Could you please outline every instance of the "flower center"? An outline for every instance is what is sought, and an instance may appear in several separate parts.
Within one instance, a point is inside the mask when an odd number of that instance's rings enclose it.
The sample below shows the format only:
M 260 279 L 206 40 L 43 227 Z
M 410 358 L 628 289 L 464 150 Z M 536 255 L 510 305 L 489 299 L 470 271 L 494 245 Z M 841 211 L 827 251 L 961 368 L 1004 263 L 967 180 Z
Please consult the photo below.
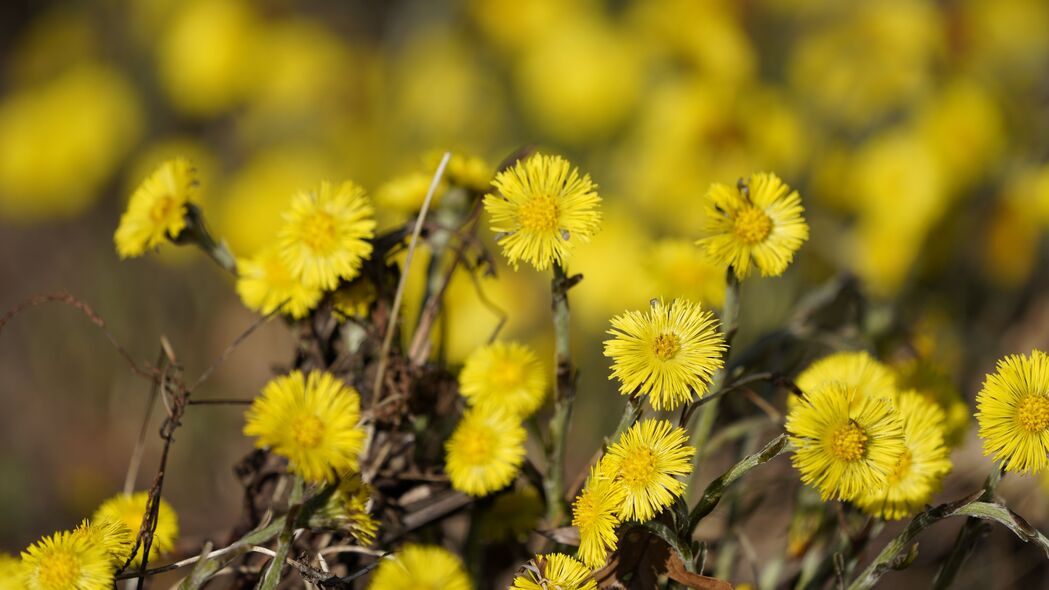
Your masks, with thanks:
M 865 453 L 868 437 L 860 427 L 852 423 L 839 426 L 833 433 L 831 437 L 831 450 L 834 455 L 842 460 L 850 462 L 857 461 L 863 457 Z
M 538 232 L 548 232 L 556 229 L 558 220 L 558 208 L 556 200 L 551 195 L 539 194 L 533 196 L 521 204 L 519 210 L 520 225 L 525 229 Z
M 1045 431 L 1049 424 L 1049 397 L 1035 394 L 1031 394 L 1022 399 L 1018 405 L 1017 414 L 1017 419 L 1023 429 L 1028 432 L 1033 433 L 1039 433 Z
M 293 441 L 301 448 L 310 449 L 316 448 L 319 444 L 324 434 L 325 427 L 322 421 L 314 415 L 306 415 L 296 418 L 291 425 L 291 436 Z
M 625 483 L 632 487 L 644 486 L 650 483 L 656 471 L 656 457 L 652 450 L 647 448 L 642 448 L 631 453 L 622 460 L 620 464 L 620 474 Z
M 80 562 L 76 555 L 69 550 L 54 552 L 38 570 L 38 580 L 40 588 L 57 590 L 71 588 L 76 586 L 80 576 Z
M 756 207 L 749 205 L 737 213 L 733 226 L 733 232 L 742 242 L 748 245 L 758 244 L 766 239 L 772 230 L 772 221 L 764 211 Z
M 653 350 L 656 357 L 664 361 L 672 359 L 680 349 L 680 342 L 677 336 L 672 333 L 664 333 L 656 337 L 653 346 Z
M 894 471 L 889 478 L 889 482 L 893 484 L 899 483 L 901 481 L 909 474 L 913 461 L 913 457 L 910 450 L 905 450 L 900 458 Z
M 497 362 L 492 372 L 492 379 L 493 383 L 497 388 L 504 389 L 509 389 L 516 388 L 520 384 L 523 374 L 522 367 L 517 363 L 505 361 Z
M 328 253 L 334 250 L 336 245 L 335 222 L 332 215 L 324 211 L 316 211 L 302 221 L 300 234 L 304 243 L 313 251 L 320 254 Z
M 176 207 L 176 200 L 171 194 L 164 194 L 155 198 L 150 212 L 150 218 L 156 224 L 160 224 L 167 221 L 174 211 Z
M 487 463 L 491 458 L 492 450 L 495 446 L 495 437 L 493 432 L 488 428 L 478 428 L 469 430 L 461 440 L 460 450 L 463 457 L 469 464 L 478 465 Z

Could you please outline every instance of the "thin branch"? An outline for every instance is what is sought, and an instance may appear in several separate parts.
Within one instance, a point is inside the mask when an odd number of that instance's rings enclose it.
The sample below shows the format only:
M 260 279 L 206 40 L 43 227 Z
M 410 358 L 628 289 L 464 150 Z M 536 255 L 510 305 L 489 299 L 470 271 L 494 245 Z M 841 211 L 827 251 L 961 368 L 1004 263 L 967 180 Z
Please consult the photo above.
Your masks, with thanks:
M 123 493 L 128 496 L 133 493 L 146 443 L 148 428 L 156 402 L 159 390 L 167 374 L 167 368 L 165 352 L 163 346 L 158 354 L 156 366 L 160 373 L 159 379 L 151 379 L 150 391 L 145 412 L 138 437 L 130 459 L 124 482 Z
M 195 391 L 217 370 L 242 343 L 260 327 L 265 324 L 280 312 L 283 303 L 273 311 L 266 315 L 259 318 L 254 322 L 232 342 L 228 345 L 221 355 L 203 372 L 189 389 L 189 391 Z

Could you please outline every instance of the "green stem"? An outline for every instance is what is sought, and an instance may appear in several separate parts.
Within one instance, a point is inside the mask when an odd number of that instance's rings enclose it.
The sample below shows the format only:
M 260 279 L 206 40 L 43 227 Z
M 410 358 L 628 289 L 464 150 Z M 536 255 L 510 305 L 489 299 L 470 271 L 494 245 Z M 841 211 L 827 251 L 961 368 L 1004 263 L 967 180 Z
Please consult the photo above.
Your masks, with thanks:
M 275 554 L 257 588 L 259 590 L 275 590 L 280 582 L 282 570 L 294 540 L 294 533 L 299 511 L 302 507 L 302 501 L 304 485 L 303 481 L 299 476 L 294 476 L 293 486 L 289 496 L 289 511 L 285 521 L 285 525 L 278 536 Z
M 756 453 L 748 456 L 733 466 L 720 477 L 711 482 L 689 516 L 689 525 L 688 530 L 694 531 L 700 520 L 712 512 L 721 500 L 727 488 L 746 473 L 752 469 L 791 449 L 786 434 L 781 434 Z
M 714 374 L 708 391 L 715 392 L 720 390 L 725 382 L 728 362 L 731 351 L 731 343 L 738 328 L 738 321 L 740 309 L 740 283 L 733 270 L 730 266 L 726 272 L 726 290 L 724 306 L 722 310 L 721 325 L 725 340 L 726 348 L 723 358 L 725 366 Z M 720 399 L 716 398 L 703 405 L 692 436 L 692 443 L 696 450 L 693 460 L 693 478 L 690 478 L 689 483 L 694 480 L 699 468 L 700 459 L 704 454 L 704 447 L 711 434 L 717 415 Z
M 606 445 L 615 443 L 632 425 L 638 421 L 643 412 L 643 406 L 641 398 L 638 396 L 630 395 L 620 420 L 614 432 L 610 437 L 606 439 Z
M 576 373 L 571 361 L 570 340 L 570 317 L 567 293 L 569 289 L 581 279 L 579 275 L 568 277 L 563 267 L 555 262 L 552 283 L 552 306 L 556 356 L 555 403 L 554 412 L 550 420 L 546 447 L 547 469 L 544 485 L 547 507 L 547 525 L 553 527 L 562 526 L 567 514 L 567 507 L 564 496 L 564 467 L 566 444 L 576 386 Z
M 932 586 L 933 590 L 945 590 L 950 587 L 964 563 L 972 553 L 978 543 L 989 531 L 989 524 L 979 518 L 971 517 L 965 523 L 959 531 L 950 553 L 938 572 Z M 979 499 L 988 502 L 992 501 L 996 488 L 1004 473 L 996 467 L 988 477 L 985 482 L 984 490 Z
M 225 243 L 215 240 L 208 230 L 202 212 L 196 205 L 187 205 L 186 226 L 174 243 L 183 244 L 191 241 L 196 245 L 218 265 L 235 276 L 237 276 L 236 259 Z

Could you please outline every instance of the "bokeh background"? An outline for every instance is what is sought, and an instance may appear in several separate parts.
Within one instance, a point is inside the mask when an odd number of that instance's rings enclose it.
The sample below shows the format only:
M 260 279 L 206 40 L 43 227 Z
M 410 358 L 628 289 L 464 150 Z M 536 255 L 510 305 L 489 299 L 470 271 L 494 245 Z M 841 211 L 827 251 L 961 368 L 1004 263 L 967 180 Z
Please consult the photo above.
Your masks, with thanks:
M 902 348 L 941 368 L 969 402 L 998 356 L 1049 346 L 1049 298 L 1045 232 L 1049 222 L 1049 4 L 1041 0 L 885 0 L 855 3 L 826 0 L 486 0 L 379 2 L 336 0 L 100 0 L 89 2 L 10 2 L 0 7 L 0 305 L 4 310 L 39 292 L 68 291 L 91 305 L 136 358 L 152 361 L 166 335 L 190 376 L 200 373 L 255 317 L 238 302 L 230 279 L 201 256 L 171 246 L 141 260 L 118 262 L 111 238 L 128 195 L 154 164 L 174 154 L 187 155 L 200 171 L 202 205 L 211 227 L 241 257 L 268 242 L 291 193 L 323 179 L 352 178 L 370 190 L 385 228 L 403 222 L 419 204 L 388 181 L 431 171 L 434 150 L 451 149 L 497 162 L 526 143 L 564 154 L 594 176 L 605 199 L 603 230 L 570 263 L 586 280 L 571 293 L 582 382 L 569 466 L 581 466 L 618 417 L 620 405 L 599 348 L 609 317 L 657 296 L 687 296 L 719 306 L 724 274 L 699 258 L 700 198 L 712 181 L 729 182 L 755 171 L 774 171 L 801 192 L 813 233 L 787 276 L 744 285 L 742 345 L 787 321 L 798 298 L 837 276 L 857 277 L 865 295 L 866 319 L 842 341 L 815 343 L 809 356 L 840 346 L 871 346 L 890 359 Z M 67 528 L 120 488 L 145 406 L 147 384 L 133 376 L 100 332 L 74 310 L 52 305 L 20 314 L 0 334 L 0 549 L 14 553 L 45 532 Z M 181 515 L 185 548 L 233 525 L 240 511 L 240 490 L 231 467 L 248 449 L 238 407 L 191 407 L 174 448 L 166 495 Z M 547 278 L 531 271 L 506 269 L 482 282 L 487 297 L 510 316 L 502 334 L 551 352 Z M 247 340 L 197 395 L 250 398 L 291 355 L 294 334 L 273 321 Z M 998 531 L 977 555 L 982 567 L 958 587 L 1003 588 L 1045 580 L 1038 553 Z M 486 339 L 499 321 L 466 277 L 452 286 L 442 352 L 453 365 Z M 975 489 L 991 467 L 972 431 L 957 451 L 943 498 Z M 1001 489 L 1010 506 L 1043 527 L 1049 526 L 1045 489 L 1036 478 L 1008 478 Z M 898 579 L 903 587 L 923 588 L 935 566 L 924 554 L 951 542 L 958 523 L 946 523 L 923 538 L 923 558 Z M 797 484 L 783 464 L 757 479 L 768 501 L 785 511 L 794 496 L 767 491 Z M 783 551 L 783 519 L 761 537 L 761 550 Z M 138 486 L 148 485 L 158 450 L 151 446 Z M 715 459 L 700 475 L 708 479 L 720 471 Z

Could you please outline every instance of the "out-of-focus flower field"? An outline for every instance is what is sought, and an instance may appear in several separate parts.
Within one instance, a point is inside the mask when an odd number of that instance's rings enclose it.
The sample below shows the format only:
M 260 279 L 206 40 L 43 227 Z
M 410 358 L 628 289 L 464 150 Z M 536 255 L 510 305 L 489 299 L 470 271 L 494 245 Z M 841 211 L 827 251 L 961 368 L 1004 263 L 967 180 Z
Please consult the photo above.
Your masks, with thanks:
M 414 219 L 442 151 L 479 157 L 477 176 L 487 179 L 503 159 L 528 144 L 565 156 L 593 177 L 603 198 L 601 231 L 574 252 L 570 267 L 585 278 L 572 292 L 573 347 L 581 375 L 567 457 L 569 475 L 584 469 L 599 438 L 615 428 L 624 404 L 601 351 L 611 316 L 647 306 L 654 296 L 685 297 L 717 310 L 724 304 L 726 275 L 694 246 L 707 219 L 700 200 L 711 184 L 773 171 L 801 195 L 811 235 L 784 276 L 747 280 L 737 342 L 745 345 L 790 322 L 801 293 L 846 286 L 851 313 L 862 308 L 861 324 L 808 342 L 805 362 L 839 348 L 870 348 L 893 367 L 917 360 L 969 405 L 954 420 L 971 423 L 976 391 L 999 357 L 1049 346 L 1049 5 L 1043 0 L 881 0 L 873 3 L 820 0 L 488 0 L 368 2 L 332 0 L 87 0 L 5 4 L 0 16 L 0 313 L 37 293 L 64 291 L 87 303 L 135 358 L 150 361 L 161 355 L 161 334 L 193 375 L 207 368 L 257 317 L 238 299 L 231 280 L 205 258 L 165 244 L 155 256 L 120 262 L 112 235 L 130 194 L 158 164 L 179 154 L 193 161 L 200 180 L 198 205 L 237 258 L 258 254 L 276 233 L 291 194 L 324 180 L 352 179 L 368 191 L 381 232 Z M 97 327 L 72 308 L 40 306 L 5 323 L 0 340 L 0 550 L 15 554 L 47 531 L 69 528 L 121 487 L 146 406 L 148 384 L 134 376 Z M 243 490 L 232 468 L 253 446 L 242 432 L 243 407 L 191 407 L 171 456 L 164 497 L 179 511 L 182 546 L 195 555 L 205 537 L 237 524 Z M 547 275 L 496 256 L 497 274 L 473 281 L 463 272 L 448 286 L 439 355 L 457 366 L 503 323 L 501 336 L 531 345 L 552 374 L 554 353 Z M 251 398 L 287 363 L 297 335 L 275 320 L 242 342 L 199 393 L 206 398 Z M 1042 587 L 1049 575 L 1041 552 L 996 529 L 956 588 Z M 747 526 L 758 555 L 784 544 L 787 516 L 774 510 L 776 490 L 797 478 L 784 464 L 756 479 L 766 503 Z M 972 427 L 961 426 L 943 499 L 978 488 L 992 467 Z M 1049 526 L 1049 479 L 1010 476 L 999 490 L 1013 508 L 1044 530 Z M 922 556 L 947 551 L 960 522 L 946 524 L 911 568 L 895 577 L 901 588 L 923 588 L 937 566 Z M 413 323 L 426 287 L 425 264 L 414 264 L 405 298 L 406 322 Z M 706 481 L 723 472 L 736 458 L 715 456 L 700 469 Z M 699 536 L 719 537 L 724 517 L 715 515 Z M 744 560 L 733 581 L 756 583 Z M 160 445 L 150 445 L 144 461 L 157 461 Z M 890 523 L 885 540 L 903 526 Z

